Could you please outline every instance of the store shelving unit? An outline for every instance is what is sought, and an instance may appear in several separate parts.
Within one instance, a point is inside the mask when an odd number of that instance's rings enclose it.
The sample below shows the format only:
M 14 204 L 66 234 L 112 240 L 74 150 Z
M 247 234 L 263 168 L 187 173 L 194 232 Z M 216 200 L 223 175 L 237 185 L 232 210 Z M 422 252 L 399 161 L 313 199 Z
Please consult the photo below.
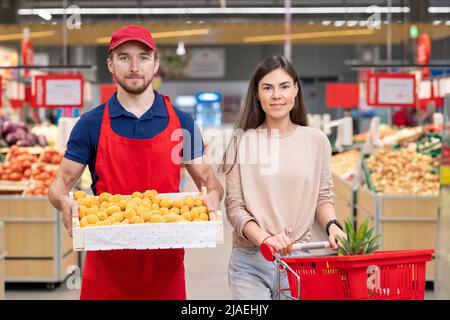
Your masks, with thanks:
M 67 271 L 69 266 L 74 265 L 79 266 L 79 253 L 72 251 L 72 241 L 63 225 L 62 216 L 49 202 L 46 196 L 26 197 L 18 195 L 2 195 L 0 199 L 0 219 L 4 224 L 4 242 L 7 255 L 5 259 L 5 282 L 33 282 L 46 283 L 49 289 L 54 288 L 56 284 L 65 280 L 68 276 Z
M 377 234 L 381 234 L 380 245 L 382 250 L 398 250 L 436 248 L 436 233 L 439 198 L 438 196 L 381 195 L 374 193 L 364 186 L 358 189 L 356 195 L 356 225 L 359 227 L 364 219 L 367 215 L 371 220 Z M 435 269 L 434 260 L 427 265 L 427 272 L 426 277 L 427 281 L 434 281 L 435 275 Z
M 354 201 L 356 194 L 356 190 L 350 182 L 345 180 L 337 175 L 336 174 L 332 174 L 333 183 L 334 187 L 333 189 L 334 193 L 334 198 L 333 198 L 336 215 L 338 220 L 342 222 L 348 218 L 350 218 L 353 223 L 354 221 Z
M 5 260 L 6 253 L 4 247 L 4 238 L 3 240 L 4 234 L 4 226 L 3 222 L 0 222 L 0 300 L 3 300 L 5 297 L 5 288 L 4 283 L 5 269 L 4 265 L 5 265 L 4 259 Z
M 450 255 L 449 253 L 450 243 L 450 189 L 449 185 L 441 188 L 438 229 L 437 233 L 436 268 L 435 295 L 437 299 L 448 300 L 450 299 Z

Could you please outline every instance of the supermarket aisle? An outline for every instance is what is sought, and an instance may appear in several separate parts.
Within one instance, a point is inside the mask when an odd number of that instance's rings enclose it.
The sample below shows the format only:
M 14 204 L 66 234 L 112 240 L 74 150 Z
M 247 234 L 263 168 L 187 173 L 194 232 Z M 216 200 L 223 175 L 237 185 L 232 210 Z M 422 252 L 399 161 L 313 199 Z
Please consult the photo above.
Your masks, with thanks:
M 200 299 L 211 300 L 232 299 L 228 284 L 227 277 L 228 260 L 230 256 L 232 245 L 231 235 L 232 231 L 231 225 L 226 221 L 224 203 L 222 200 L 221 206 L 224 222 L 224 243 L 219 245 L 215 248 L 199 249 L 190 249 L 186 250 L 185 262 L 186 276 L 187 298 L 195 300 Z M 185 175 L 186 182 L 182 191 L 188 192 L 191 191 L 196 191 L 195 185 L 189 176 Z M 217 173 L 217 177 L 225 188 L 225 175 Z M 216 173 L 218 167 L 214 167 Z

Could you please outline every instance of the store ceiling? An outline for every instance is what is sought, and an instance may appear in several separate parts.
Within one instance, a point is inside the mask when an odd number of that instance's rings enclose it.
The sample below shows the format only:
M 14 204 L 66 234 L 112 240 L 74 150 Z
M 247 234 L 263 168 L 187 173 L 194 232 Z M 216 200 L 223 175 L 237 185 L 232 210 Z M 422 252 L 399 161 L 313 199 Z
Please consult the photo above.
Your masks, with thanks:
M 188 45 L 259 44 L 280 44 L 284 42 L 284 27 L 283 23 L 259 21 L 261 22 L 245 22 L 237 24 L 211 23 L 174 24 L 168 23 L 143 24 L 151 30 L 155 37 L 155 41 L 160 45 L 175 45 L 180 41 L 184 41 Z M 292 27 L 292 43 L 315 44 L 386 44 L 387 25 L 383 25 L 380 29 L 372 29 L 361 27 L 342 27 L 315 25 L 293 22 Z M 123 24 L 103 24 L 83 24 L 80 29 L 69 30 L 67 34 L 68 45 L 106 45 L 109 41 L 109 37 L 112 31 Z M 31 25 L 30 30 L 34 45 L 61 45 L 63 34 L 61 25 Z M 433 40 L 450 37 L 450 27 L 444 25 L 436 26 L 429 24 L 420 24 L 419 31 L 428 33 Z M 19 42 L 21 37 L 21 27 L 13 25 L 1 25 L 0 44 L 7 41 Z M 409 24 L 393 24 L 392 29 L 392 42 L 395 44 L 409 41 Z M 7 38 L 14 34 L 16 39 Z
M 211 14 L 207 15 L 195 14 L 138 15 L 134 14 L 108 15 L 84 14 L 80 16 L 81 28 L 67 31 L 67 40 L 69 45 L 95 45 L 107 43 L 111 32 L 119 26 L 128 23 L 138 23 L 147 26 L 156 36 L 157 43 L 164 45 L 174 45 L 181 41 L 191 45 L 202 45 L 284 43 L 284 14 Z M 18 15 L 17 10 L 24 9 L 63 8 L 64 3 L 67 7 L 75 4 L 81 8 L 111 8 L 122 9 L 125 2 L 128 8 L 220 8 L 224 3 L 227 8 L 284 7 L 284 0 L 193 0 L 187 1 L 163 0 L 98 0 L 94 1 L 84 0 L 73 1 L 49 0 L 45 1 L 33 0 L 1 0 L 2 8 L 8 3 L 16 14 L 16 23 L 5 24 L 0 18 L 0 42 L 20 42 L 22 29 L 29 26 L 34 45 L 61 45 L 63 34 L 62 16 L 55 14 L 47 21 L 36 15 Z M 357 13 L 342 13 L 296 14 L 292 15 L 292 37 L 294 43 L 321 44 L 385 44 L 388 25 L 382 22 L 387 20 L 386 14 L 379 14 L 380 25 L 371 28 L 367 28 L 367 21 L 372 15 L 362 12 Z M 332 7 L 367 7 L 370 1 L 342 0 L 292 0 L 292 7 L 313 7 L 317 8 Z M 433 17 L 441 20 L 420 23 L 419 31 L 429 33 L 432 39 L 441 39 L 450 36 L 450 22 L 447 15 L 437 15 Z M 409 41 L 410 18 L 407 13 L 394 13 L 392 17 L 392 43 L 400 43 Z M 392 6 L 402 8 L 418 2 L 414 0 L 391 0 Z M 444 6 L 450 2 L 449 0 L 430 0 L 428 6 Z M 387 0 L 373 0 L 369 4 L 381 7 L 386 7 Z

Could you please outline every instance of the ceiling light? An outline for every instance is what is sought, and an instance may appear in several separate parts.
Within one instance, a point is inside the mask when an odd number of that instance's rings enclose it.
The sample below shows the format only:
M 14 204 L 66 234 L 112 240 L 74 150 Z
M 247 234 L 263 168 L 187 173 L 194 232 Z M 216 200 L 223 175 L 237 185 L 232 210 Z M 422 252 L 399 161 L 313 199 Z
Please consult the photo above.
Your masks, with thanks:
M 346 23 L 348 27 L 352 27 L 357 25 L 358 23 L 358 21 L 347 21 L 347 23 Z
M 429 7 L 428 10 L 429 13 L 450 13 L 450 7 Z
M 254 14 L 258 15 L 265 14 L 284 14 L 287 12 L 285 7 L 246 7 L 224 8 L 76 8 L 46 8 L 45 10 L 54 15 L 72 14 L 91 15 L 156 15 L 199 15 L 222 14 L 230 15 L 235 14 Z M 406 13 L 410 12 L 410 7 L 389 7 L 370 6 L 366 7 L 294 7 L 290 8 L 291 14 L 337 14 L 341 13 L 345 14 L 350 13 Z M 39 9 L 18 9 L 18 15 L 38 15 Z
M 334 24 L 336 27 L 340 27 L 344 25 L 345 23 L 345 21 L 335 21 Z
M 327 21 L 322 21 L 322 23 L 321 24 L 325 26 L 326 26 L 330 25 L 332 21 L 326 20 Z
M 43 9 L 39 10 L 38 11 L 38 15 L 45 20 L 48 21 L 52 19 L 52 15 L 47 11 Z

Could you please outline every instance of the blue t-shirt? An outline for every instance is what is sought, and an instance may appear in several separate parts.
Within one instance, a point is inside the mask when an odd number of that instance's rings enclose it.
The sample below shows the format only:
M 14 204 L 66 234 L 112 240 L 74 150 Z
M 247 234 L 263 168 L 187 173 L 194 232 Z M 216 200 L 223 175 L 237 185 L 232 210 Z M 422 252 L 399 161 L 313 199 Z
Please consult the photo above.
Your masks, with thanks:
M 152 106 L 139 118 L 124 109 L 117 98 L 116 93 L 110 98 L 108 103 L 112 130 L 117 134 L 126 138 L 145 139 L 149 139 L 155 136 L 164 130 L 167 126 L 169 120 L 163 97 L 155 90 L 155 98 Z M 101 125 L 106 104 L 105 103 L 97 107 L 82 115 L 75 125 L 70 135 L 67 145 L 65 156 L 68 159 L 83 164 L 87 164 L 91 173 L 92 181 L 92 189 L 95 194 L 95 187 L 98 177 L 95 171 L 95 165 Z M 193 118 L 188 114 L 174 107 L 175 112 L 179 120 L 181 128 L 183 131 L 183 138 L 182 161 L 188 161 L 204 155 L 204 145 L 201 133 Z

